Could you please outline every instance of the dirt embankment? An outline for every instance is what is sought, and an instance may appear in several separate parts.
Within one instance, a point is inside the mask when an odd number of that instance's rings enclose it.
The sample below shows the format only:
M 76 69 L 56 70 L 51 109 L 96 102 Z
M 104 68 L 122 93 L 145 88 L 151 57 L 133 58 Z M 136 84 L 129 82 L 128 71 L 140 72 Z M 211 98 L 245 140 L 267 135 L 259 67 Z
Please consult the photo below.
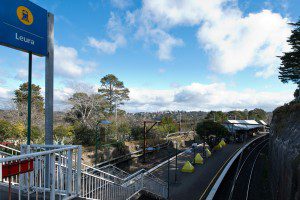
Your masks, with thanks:
M 270 136 L 270 181 L 272 198 L 278 200 L 300 200 L 300 103 L 292 103 L 292 104 L 283 106 L 276 109 L 273 113 L 273 117 L 271 125 Z

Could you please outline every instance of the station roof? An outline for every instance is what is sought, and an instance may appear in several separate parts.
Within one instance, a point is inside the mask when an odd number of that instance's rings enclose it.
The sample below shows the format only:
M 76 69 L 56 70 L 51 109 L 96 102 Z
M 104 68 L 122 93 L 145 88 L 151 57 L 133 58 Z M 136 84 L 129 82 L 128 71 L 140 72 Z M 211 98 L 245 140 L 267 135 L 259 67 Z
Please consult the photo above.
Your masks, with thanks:
M 239 130 L 249 130 L 262 127 L 263 125 L 254 120 L 227 120 L 223 125 L 231 132 L 235 132 Z
M 259 120 L 259 123 L 266 126 L 268 124 L 263 120 Z

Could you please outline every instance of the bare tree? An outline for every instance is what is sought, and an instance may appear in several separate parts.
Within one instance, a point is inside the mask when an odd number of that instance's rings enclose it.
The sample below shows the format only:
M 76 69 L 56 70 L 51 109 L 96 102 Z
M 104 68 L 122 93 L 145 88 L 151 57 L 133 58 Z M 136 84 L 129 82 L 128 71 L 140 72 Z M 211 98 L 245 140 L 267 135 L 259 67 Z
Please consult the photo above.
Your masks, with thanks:
M 104 118 L 105 101 L 103 99 L 101 95 L 97 94 L 89 94 L 81 92 L 77 92 L 72 95 L 73 96 L 69 98 L 68 103 L 72 105 L 71 112 L 70 112 L 73 117 L 78 120 L 84 125 L 90 128 L 94 128 L 96 124 L 99 119 Z

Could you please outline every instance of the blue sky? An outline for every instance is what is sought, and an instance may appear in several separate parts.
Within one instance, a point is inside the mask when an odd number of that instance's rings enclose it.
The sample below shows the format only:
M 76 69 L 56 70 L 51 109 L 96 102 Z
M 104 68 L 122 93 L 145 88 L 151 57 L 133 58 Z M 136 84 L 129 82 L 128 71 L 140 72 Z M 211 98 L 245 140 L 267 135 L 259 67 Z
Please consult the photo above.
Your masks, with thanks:
M 153 0 L 149 1 L 125 0 L 91 0 L 85 1 L 57 0 L 53 1 L 45 0 L 33 1 L 55 15 L 55 110 L 61 110 L 66 109 L 68 96 L 77 91 L 83 91 L 95 92 L 99 86 L 100 78 L 109 73 L 115 74 L 131 91 L 130 95 L 131 99 L 123 108 L 130 112 L 172 110 L 221 110 L 240 109 L 260 107 L 270 111 L 279 105 L 291 100 L 296 86 L 291 84 L 283 84 L 277 79 L 278 74 L 277 69 L 280 63 L 276 56 L 289 48 L 285 41 L 290 33 L 290 28 L 286 22 L 299 20 L 300 6 L 298 0 L 249 1 L 243 0 L 212 0 L 208 2 L 203 0 Z M 23 82 L 27 80 L 27 54 L 4 47 L 0 47 L 0 71 L 3 76 L 0 79 L 0 97 L 2 108 L 12 105 L 9 101 L 15 89 Z M 44 91 L 44 58 L 34 57 L 33 74 L 33 83 L 41 85 Z

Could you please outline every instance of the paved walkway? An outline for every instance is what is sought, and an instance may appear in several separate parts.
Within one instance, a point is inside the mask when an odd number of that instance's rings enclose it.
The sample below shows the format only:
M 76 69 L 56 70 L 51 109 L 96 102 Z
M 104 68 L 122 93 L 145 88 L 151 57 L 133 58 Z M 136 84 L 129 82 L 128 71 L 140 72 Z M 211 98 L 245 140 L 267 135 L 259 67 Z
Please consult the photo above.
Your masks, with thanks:
M 205 199 L 205 198 L 209 191 L 210 187 L 212 187 L 214 182 L 217 178 L 216 174 L 222 171 L 223 166 L 238 149 L 246 143 L 241 144 L 229 144 L 220 150 L 213 152 L 211 157 L 204 159 L 204 165 L 195 165 L 195 173 L 184 173 L 180 172 L 181 168 L 188 159 L 192 164 L 194 152 L 184 154 L 178 158 L 177 182 L 175 182 L 175 159 L 171 161 L 170 174 L 170 200 L 194 200 Z M 167 174 L 168 168 L 167 163 L 152 173 L 157 176 L 161 179 L 167 182 Z M 202 146 L 195 151 L 200 153 L 202 150 Z

